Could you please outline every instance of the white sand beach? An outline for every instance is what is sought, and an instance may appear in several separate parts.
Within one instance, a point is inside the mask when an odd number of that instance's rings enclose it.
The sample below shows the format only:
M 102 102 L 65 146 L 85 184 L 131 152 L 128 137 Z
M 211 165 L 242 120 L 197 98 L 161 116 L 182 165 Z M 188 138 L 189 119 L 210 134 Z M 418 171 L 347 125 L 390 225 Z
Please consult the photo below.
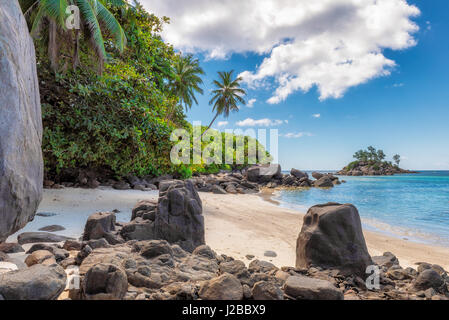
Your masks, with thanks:
M 272 262 L 279 266 L 295 266 L 295 255 L 296 239 L 301 228 L 304 213 L 280 207 L 265 194 L 255 195 L 219 195 L 207 193 L 199 193 L 203 203 L 206 231 L 206 243 L 218 253 L 229 255 L 249 263 L 245 255 L 252 255 L 256 258 Z M 73 237 L 79 237 L 82 233 L 87 217 L 94 212 L 118 210 L 117 221 L 129 222 L 132 208 L 139 200 L 148 199 L 157 199 L 158 192 L 144 192 L 132 190 L 124 191 L 119 191 L 107 188 L 99 188 L 94 190 L 65 188 L 61 190 L 45 190 L 43 200 L 37 212 L 53 213 L 57 214 L 50 217 L 36 216 L 34 221 L 18 232 L 35 231 L 44 226 L 58 224 L 67 229 L 56 233 Z M 416 267 L 415 262 L 425 262 L 437 264 L 449 270 L 449 248 L 428 245 L 391 237 L 378 233 L 364 231 L 370 255 L 380 255 L 386 251 L 390 251 L 396 255 L 403 267 Z M 267 257 L 263 254 L 268 250 L 276 252 L 277 257 Z M 14 234 L 7 241 L 14 241 L 18 234 Z

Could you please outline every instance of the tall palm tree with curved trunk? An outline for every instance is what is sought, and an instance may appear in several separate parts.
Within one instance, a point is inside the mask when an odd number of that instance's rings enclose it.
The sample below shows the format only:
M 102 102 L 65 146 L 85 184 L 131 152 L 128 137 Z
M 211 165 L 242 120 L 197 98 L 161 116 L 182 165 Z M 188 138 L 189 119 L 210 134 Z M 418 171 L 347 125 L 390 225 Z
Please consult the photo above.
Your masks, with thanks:
M 204 70 L 201 67 L 198 59 L 195 59 L 191 54 L 186 56 L 182 56 L 174 63 L 173 70 L 174 77 L 171 84 L 173 93 L 179 98 L 179 103 L 188 111 L 192 107 L 193 103 L 198 104 L 195 93 L 203 94 L 203 90 L 200 86 L 203 82 L 200 76 L 205 74 Z M 166 118 L 170 119 L 174 111 L 172 107 Z
M 213 105 L 213 112 L 216 112 L 216 114 L 207 128 L 202 134 L 202 136 L 209 130 L 214 122 L 218 116 L 222 115 L 226 118 L 230 117 L 229 116 L 230 112 L 238 112 L 239 110 L 238 104 L 246 105 L 246 102 L 244 98 L 246 94 L 245 90 L 241 88 L 241 84 L 242 78 L 240 77 L 234 78 L 233 76 L 234 70 L 227 72 L 218 72 L 219 80 L 214 80 L 213 84 L 216 88 L 212 93 L 213 96 L 208 105 Z
M 101 69 L 106 56 L 103 34 L 100 26 L 100 22 L 104 26 L 105 30 L 114 38 L 114 42 L 121 53 L 126 45 L 126 36 L 121 26 L 112 13 L 108 10 L 107 5 L 122 7 L 127 5 L 126 0 L 19 0 L 23 11 L 26 17 L 30 19 L 32 25 L 31 30 L 31 35 L 35 37 L 39 34 L 40 28 L 44 19 L 49 20 L 49 33 L 48 54 L 53 69 L 56 70 L 58 62 L 59 46 L 57 38 L 58 32 L 68 32 L 65 21 L 69 16 L 66 11 L 69 5 L 76 5 L 79 9 L 81 22 L 86 28 L 74 31 L 75 35 L 74 53 L 72 59 L 74 70 L 79 62 L 79 42 L 81 30 L 86 31 L 91 45 L 95 51 L 99 61 Z

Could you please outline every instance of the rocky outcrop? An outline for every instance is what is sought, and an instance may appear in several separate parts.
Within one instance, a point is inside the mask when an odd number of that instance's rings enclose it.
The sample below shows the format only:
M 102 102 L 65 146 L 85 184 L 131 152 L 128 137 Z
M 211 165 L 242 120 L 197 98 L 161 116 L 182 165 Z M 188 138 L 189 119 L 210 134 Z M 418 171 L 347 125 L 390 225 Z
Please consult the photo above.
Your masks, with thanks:
M 29 268 L 8 272 L 9 273 L 0 274 L 0 295 L 4 297 L 7 300 L 53 300 L 58 298 L 66 286 L 66 274 L 61 266 L 55 264 L 50 266 L 36 264 Z
M 390 176 L 396 174 L 400 174 L 415 173 L 417 172 L 402 169 L 388 162 L 362 161 L 357 161 L 359 162 L 354 162 L 340 170 L 337 174 L 347 176 Z
M 68 240 L 73 240 L 73 239 L 65 236 L 44 232 L 24 232 L 26 233 L 19 234 L 17 238 L 18 239 L 18 243 L 22 245 L 24 244 L 45 242 L 52 243 L 60 242 Z
M 347 204 L 343 205 L 335 203 L 329 203 L 327 204 L 314 206 L 309 209 L 303 220 L 303 225 L 297 240 L 296 255 L 296 267 L 301 268 L 315 266 L 330 269 L 337 269 L 344 274 L 351 274 L 364 275 L 367 267 L 373 263 L 369 254 L 367 248 L 363 234 L 360 218 L 358 211 L 353 205 Z
M 185 181 L 175 180 L 166 180 L 160 182 L 160 192 L 157 204 L 149 201 L 140 201 L 133 210 L 132 218 L 131 222 L 123 226 L 120 232 L 121 236 L 126 240 L 141 240 L 164 239 L 171 243 L 177 243 L 184 249 L 191 252 L 197 247 L 205 243 L 204 226 L 204 218 L 202 214 L 202 203 L 197 191 L 190 180 Z
M 2 0 L 0 6 L 0 138 L 0 243 L 9 236 L 25 226 L 34 216 L 42 197 L 43 165 L 41 148 L 42 134 L 42 121 L 34 45 L 29 33 L 28 28 L 17 0 L 8 1 Z

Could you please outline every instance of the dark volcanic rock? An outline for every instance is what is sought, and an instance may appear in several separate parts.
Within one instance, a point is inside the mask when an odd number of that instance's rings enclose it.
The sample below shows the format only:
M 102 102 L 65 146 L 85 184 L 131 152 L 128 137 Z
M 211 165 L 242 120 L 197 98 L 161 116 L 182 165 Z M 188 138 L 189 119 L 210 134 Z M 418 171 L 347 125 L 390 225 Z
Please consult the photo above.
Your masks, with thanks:
M 0 1 L 0 133 L 0 242 L 5 241 L 8 236 L 18 231 L 33 219 L 42 198 L 43 188 L 43 164 L 41 144 L 42 140 L 42 121 L 39 88 L 36 67 L 35 48 L 25 19 L 18 1 Z
M 52 300 L 57 299 L 64 289 L 66 285 L 67 276 L 63 268 L 57 265 L 46 266 L 40 264 L 36 264 L 29 268 L 10 272 L 4 274 L 0 274 L 0 293 L 4 298 L 6 300 Z
M 164 239 L 171 243 L 177 243 L 185 250 L 191 252 L 198 246 L 205 244 L 205 239 L 204 218 L 202 214 L 202 203 L 200 198 L 191 181 L 181 181 L 175 180 L 173 181 L 164 181 L 159 184 L 160 193 L 158 203 L 158 208 L 154 224 L 154 231 L 156 239 Z
M 313 266 L 317 266 L 330 269 L 337 269 L 346 274 L 352 274 L 365 275 L 366 267 L 373 264 L 367 249 L 362 230 L 360 218 L 357 210 L 353 205 L 347 204 L 343 205 L 334 203 L 322 204 L 310 208 L 304 218 L 303 226 L 297 240 L 296 257 L 296 267 L 301 268 Z
M 324 176 L 319 179 L 315 181 L 314 181 L 313 185 L 316 187 L 322 188 L 326 188 L 333 187 L 334 185 L 333 181 L 327 176 Z
M 56 235 L 51 233 L 43 232 L 26 232 L 21 234 L 17 237 L 19 245 L 20 244 L 34 243 L 49 242 L 49 243 L 56 242 L 62 242 L 68 240 L 74 240 L 74 239 L 60 235 Z

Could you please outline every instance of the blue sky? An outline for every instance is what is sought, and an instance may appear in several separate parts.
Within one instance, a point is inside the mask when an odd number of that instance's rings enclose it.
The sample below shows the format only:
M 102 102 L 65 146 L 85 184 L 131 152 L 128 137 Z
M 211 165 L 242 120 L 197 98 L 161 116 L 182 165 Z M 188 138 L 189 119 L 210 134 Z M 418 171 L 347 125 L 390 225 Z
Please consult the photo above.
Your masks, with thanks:
M 199 96 L 199 106 L 194 106 L 188 115 L 189 121 L 201 121 L 206 126 L 213 117 L 208 101 L 212 80 L 216 78 L 217 71 L 234 70 L 238 74 L 246 71 L 250 76 L 262 80 L 262 84 L 247 81 L 245 86 L 248 90 L 247 100 L 256 99 L 252 107 L 242 106 L 240 112 L 232 114 L 228 119 L 219 118 L 213 127 L 218 128 L 218 121 L 228 121 L 221 129 L 239 128 L 236 123 L 246 119 L 259 120 L 263 119 L 282 120 L 282 124 L 274 126 L 254 126 L 242 128 L 275 128 L 279 130 L 279 161 L 285 170 L 294 167 L 301 169 L 339 169 L 352 160 L 353 152 L 371 145 L 383 149 L 388 156 L 398 153 L 403 157 L 402 166 L 411 169 L 430 169 L 449 170 L 449 54 L 449 21 L 447 17 L 449 2 L 442 0 L 412 1 L 394 0 L 399 5 L 390 10 L 397 10 L 390 20 L 384 19 L 379 23 L 384 30 L 365 37 L 358 34 L 348 35 L 334 31 L 335 25 L 323 26 L 323 30 L 316 31 L 316 26 L 310 27 L 310 22 L 304 23 L 300 15 L 293 21 L 300 21 L 296 27 L 313 31 L 299 32 L 293 28 L 285 33 L 291 32 L 293 40 L 277 41 L 270 38 L 270 29 L 266 29 L 266 38 L 256 35 L 249 39 L 240 39 L 240 35 L 230 27 L 226 32 L 232 42 L 226 43 L 227 39 L 213 43 L 218 36 L 214 25 L 184 35 L 185 25 L 177 24 L 176 19 L 185 23 L 187 16 L 200 12 L 205 3 L 199 0 L 197 6 L 179 8 L 173 14 L 170 28 L 164 37 L 181 50 L 194 52 L 199 58 L 206 73 L 204 80 L 205 96 Z M 361 41 L 348 55 L 360 57 L 360 66 L 355 71 L 356 57 L 349 67 L 347 76 L 336 69 L 335 75 L 316 76 L 315 65 L 327 62 L 331 71 L 335 60 L 316 60 L 317 55 L 326 57 L 327 44 L 321 44 L 323 34 L 349 42 Z M 276 58 L 275 49 L 290 41 L 297 44 L 297 51 L 285 51 L 293 54 L 285 60 L 287 71 L 264 76 L 268 68 L 263 67 L 264 58 L 279 69 L 283 67 Z M 300 85 L 279 98 L 275 103 L 266 101 L 279 95 L 276 90 L 282 86 L 281 77 L 284 73 L 290 74 L 288 79 L 299 78 Z M 350 0 L 340 0 L 342 7 L 326 11 L 326 21 L 332 20 L 334 15 L 351 15 Z M 170 15 L 157 0 L 145 0 L 144 4 L 155 8 L 156 14 Z M 309 48 L 315 60 L 311 63 L 305 60 L 292 64 L 293 60 Z M 365 60 L 373 50 L 378 54 L 372 65 Z M 410 21 L 418 26 L 419 30 L 411 30 Z M 303 47 L 307 41 L 314 43 L 313 47 Z M 359 19 L 350 20 L 360 24 L 365 23 Z M 359 48 L 367 51 L 359 56 Z M 367 18 L 378 21 L 368 13 Z M 311 86 L 304 85 L 309 81 L 313 82 Z M 413 6 L 420 10 L 417 15 Z M 247 28 L 243 25 L 237 26 L 242 29 Z M 348 31 L 358 27 L 353 25 Z M 404 40 L 404 34 L 410 38 Z

